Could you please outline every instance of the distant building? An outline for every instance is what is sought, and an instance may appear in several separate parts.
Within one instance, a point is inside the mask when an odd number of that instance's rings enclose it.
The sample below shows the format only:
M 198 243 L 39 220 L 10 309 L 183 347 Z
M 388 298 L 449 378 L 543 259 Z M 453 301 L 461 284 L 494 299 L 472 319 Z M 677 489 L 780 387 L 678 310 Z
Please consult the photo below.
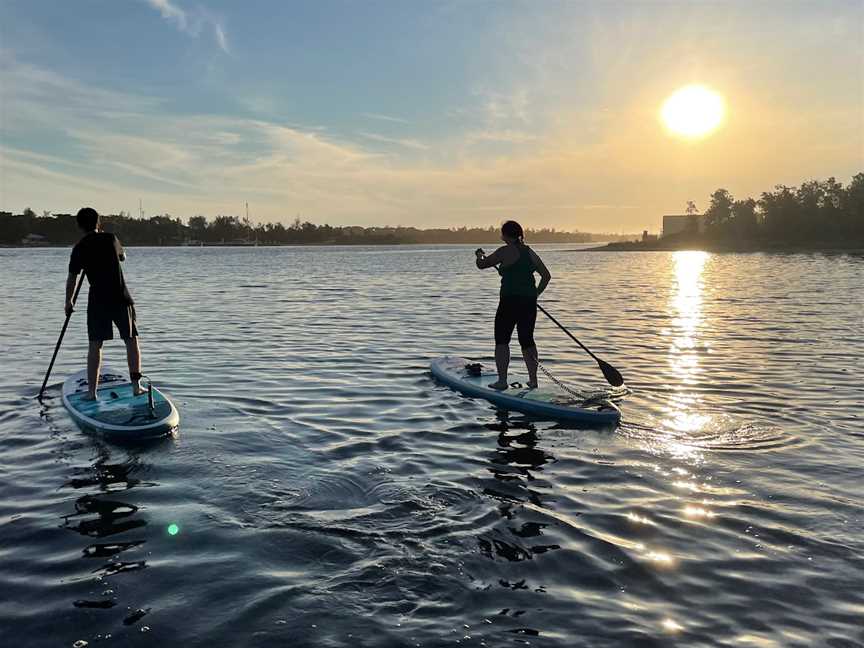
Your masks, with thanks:
M 695 233 L 704 233 L 705 226 L 704 223 L 704 216 L 699 214 L 689 215 L 663 215 L 662 237 L 666 237 L 681 234 L 690 231 L 695 227 Z
M 658 235 L 654 234 L 649 234 L 648 230 L 643 230 L 641 241 L 644 242 L 653 242 L 658 240 Z

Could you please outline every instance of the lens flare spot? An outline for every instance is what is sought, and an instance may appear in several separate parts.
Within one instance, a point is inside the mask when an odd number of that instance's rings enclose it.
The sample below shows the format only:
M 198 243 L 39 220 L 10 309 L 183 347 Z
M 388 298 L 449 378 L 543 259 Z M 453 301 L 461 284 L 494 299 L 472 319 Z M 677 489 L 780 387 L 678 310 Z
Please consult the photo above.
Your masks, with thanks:
M 175 523 L 173 523 L 168 526 L 167 531 L 170 536 L 175 536 L 179 534 L 180 530 L 179 526 Z

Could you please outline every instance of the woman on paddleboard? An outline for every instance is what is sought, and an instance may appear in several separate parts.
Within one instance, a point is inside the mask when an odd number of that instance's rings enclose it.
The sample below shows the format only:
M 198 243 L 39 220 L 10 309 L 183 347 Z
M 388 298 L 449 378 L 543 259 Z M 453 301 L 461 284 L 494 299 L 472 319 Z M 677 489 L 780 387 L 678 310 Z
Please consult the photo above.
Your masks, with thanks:
M 509 344 L 515 327 L 529 376 L 528 388 L 537 388 L 538 353 L 533 337 L 537 311 L 537 297 L 545 290 L 552 276 L 536 252 L 524 244 L 524 231 L 516 221 L 506 221 L 501 228 L 501 239 L 505 244 L 487 257 L 482 249 L 476 249 L 476 264 L 479 270 L 496 266 L 501 277 L 500 299 L 495 318 L 495 360 L 499 379 L 488 387 L 502 391 L 508 388 L 507 378 L 510 359 Z M 534 272 L 541 276 L 540 285 L 535 285 Z

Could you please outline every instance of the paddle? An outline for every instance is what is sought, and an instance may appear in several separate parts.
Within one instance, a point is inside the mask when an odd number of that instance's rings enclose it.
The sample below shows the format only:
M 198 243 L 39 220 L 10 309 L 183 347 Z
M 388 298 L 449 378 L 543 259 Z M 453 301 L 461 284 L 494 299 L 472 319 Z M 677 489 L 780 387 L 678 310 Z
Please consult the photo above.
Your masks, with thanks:
M 53 355 L 41 387 L 37 398 L 41 401 L 43 393 L 45 389 L 54 364 L 71 317 L 71 311 L 66 317 L 56 344 Z M 84 273 L 82 272 L 78 280 L 77 285 L 72 300 L 73 307 L 74 307 L 84 280 Z
M 623 377 L 620 372 L 608 363 L 600 359 L 596 356 L 549 313 L 543 307 L 538 304 L 537 308 L 542 312 L 574 341 L 597 362 L 605 378 L 610 385 L 617 387 L 623 385 L 624 381 Z

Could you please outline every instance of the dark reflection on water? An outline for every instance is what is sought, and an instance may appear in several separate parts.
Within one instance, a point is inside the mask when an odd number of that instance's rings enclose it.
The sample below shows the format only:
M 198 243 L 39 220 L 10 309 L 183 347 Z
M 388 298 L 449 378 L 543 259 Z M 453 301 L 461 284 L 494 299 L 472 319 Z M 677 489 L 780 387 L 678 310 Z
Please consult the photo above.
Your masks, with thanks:
M 55 384 L 41 409 L 33 398 L 50 355 L 67 250 L 0 250 L 0 358 L 0 605 L 0 633 L 28 646 L 88 645 L 373 646 L 862 646 L 864 551 L 860 359 L 864 350 L 861 259 L 853 256 L 542 253 L 555 276 L 547 299 L 557 318 L 628 378 L 619 429 L 577 429 L 502 412 L 437 385 L 427 373 L 430 358 L 456 352 L 492 365 L 490 331 L 495 304 L 495 277 L 473 271 L 471 248 L 132 249 L 126 270 L 140 306 L 145 368 L 175 398 L 184 418 L 179 437 L 152 446 L 120 447 L 80 433 L 63 411 Z M 605 388 L 594 364 L 555 328 L 540 320 L 537 335 L 542 359 L 555 374 L 584 392 Z M 79 368 L 85 353 L 84 320 L 74 317 L 55 374 L 57 380 Z M 122 344 L 108 345 L 108 361 L 122 367 Z M 164 303 L 166 285 L 174 292 L 171 308 Z
M 138 457 L 129 457 L 122 463 L 111 463 L 111 448 L 97 441 L 93 444 L 99 458 L 90 466 L 72 468 L 73 476 L 63 487 L 89 492 L 74 499 L 74 513 L 64 516 L 63 528 L 95 540 L 81 550 L 82 558 L 97 562 L 88 571 L 96 577 L 86 577 L 105 588 L 97 598 L 76 599 L 72 604 L 77 608 L 108 610 L 118 605 L 118 596 L 112 587 L 113 577 L 129 574 L 147 568 L 147 559 L 133 559 L 144 555 L 145 538 L 139 537 L 147 524 L 138 507 L 118 498 L 137 486 L 156 486 L 153 482 L 143 483 L 134 475 L 142 471 Z M 149 612 L 149 607 L 124 616 L 122 623 L 127 626 L 133 625 Z M 122 534 L 123 539 L 103 542 L 98 541 Z

